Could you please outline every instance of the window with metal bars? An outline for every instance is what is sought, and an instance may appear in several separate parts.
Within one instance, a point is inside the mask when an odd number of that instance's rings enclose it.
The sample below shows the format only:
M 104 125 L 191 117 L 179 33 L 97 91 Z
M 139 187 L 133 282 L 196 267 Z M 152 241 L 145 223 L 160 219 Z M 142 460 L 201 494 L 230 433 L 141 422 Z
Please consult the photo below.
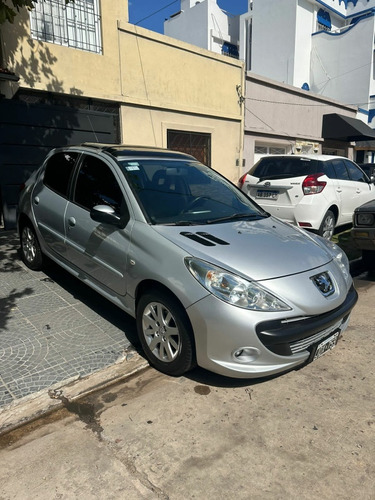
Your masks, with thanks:
M 202 163 L 208 166 L 211 166 L 211 134 L 210 134 L 172 130 L 168 130 L 167 135 L 167 147 L 170 149 L 190 154 Z
M 102 50 L 99 7 L 98 0 L 76 0 L 66 5 L 64 0 L 45 0 L 34 4 L 35 8 L 30 12 L 31 30 L 31 36 L 36 39 L 52 43 L 101 54 Z

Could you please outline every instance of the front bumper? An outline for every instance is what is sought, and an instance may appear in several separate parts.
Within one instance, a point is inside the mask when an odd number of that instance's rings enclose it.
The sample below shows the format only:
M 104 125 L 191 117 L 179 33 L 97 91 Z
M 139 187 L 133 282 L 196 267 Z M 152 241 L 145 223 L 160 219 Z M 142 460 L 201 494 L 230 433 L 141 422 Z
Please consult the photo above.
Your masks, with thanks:
M 354 227 L 351 231 L 351 235 L 354 242 L 357 248 L 364 250 L 375 250 L 375 228 L 371 227 Z
M 287 323 L 283 323 L 283 319 L 274 320 L 274 314 L 269 314 L 265 321 L 258 321 L 265 318 L 267 313 L 244 310 L 223 302 L 211 295 L 206 297 L 189 307 L 187 311 L 195 333 L 196 351 L 198 365 L 219 374 L 236 378 L 253 378 L 262 377 L 284 372 L 304 364 L 309 360 L 311 348 L 323 339 L 328 337 L 334 332 L 338 331 L 343 332 L 348 324 L 350 313 L 358 298 L 357 292 L 352 286 L 343 303 L 331 311 L 319 315 L 315 315 L 294 320 L 289 318 Z M 245 352 L 245 356 L 238 356 L 238 352 Z

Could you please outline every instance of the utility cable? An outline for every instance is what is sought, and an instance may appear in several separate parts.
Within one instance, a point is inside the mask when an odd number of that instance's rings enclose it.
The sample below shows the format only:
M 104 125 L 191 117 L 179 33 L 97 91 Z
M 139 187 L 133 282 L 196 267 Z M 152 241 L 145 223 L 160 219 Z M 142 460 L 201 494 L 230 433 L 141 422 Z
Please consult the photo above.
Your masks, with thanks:
M 133 24 L 137 25 L 142 22 L 146 20 L 164 10 L 174 4 L 180 1 L 181 0 L 175 0 L 173 1 L 161 8 L 156 11 L 153 12 L 147 16 L 141 19 L 135 23 Z

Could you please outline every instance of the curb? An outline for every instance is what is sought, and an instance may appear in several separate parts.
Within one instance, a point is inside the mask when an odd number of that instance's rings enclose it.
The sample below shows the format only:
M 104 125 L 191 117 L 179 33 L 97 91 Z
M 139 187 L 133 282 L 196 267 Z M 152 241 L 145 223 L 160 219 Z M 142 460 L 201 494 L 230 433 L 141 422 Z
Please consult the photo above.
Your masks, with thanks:
M 64 407 L 62 400 L 75 401 L 84 397 L 94 392 L 124 380 L 146 369 L 150 364 L 136 352 L 129 352 L 113 365 L 88 375 L 83 378 L 78 376 L 66 380 L 48 388 L 15 401 L 0 409 L 0 436 L 14 430 L 39 418 Z

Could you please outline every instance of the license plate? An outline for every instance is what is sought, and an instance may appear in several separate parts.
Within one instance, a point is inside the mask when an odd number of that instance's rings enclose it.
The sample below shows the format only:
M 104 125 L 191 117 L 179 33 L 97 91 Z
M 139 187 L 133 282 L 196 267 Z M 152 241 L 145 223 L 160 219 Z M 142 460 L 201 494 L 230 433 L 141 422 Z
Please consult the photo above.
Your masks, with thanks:
M 325 354 L 327 352 L 335 347 L 338 341 L 341 332 L 339 331 L 338 331 L 317 345 L 315 352 L 313 356 L 313 360 L 315 360 L 319 358 Z
M 269 199 L 273 200 L 277 200 L 278 199 L 279 191 L 271 190 L 257 190 L 256 194 L 256 198 Z

